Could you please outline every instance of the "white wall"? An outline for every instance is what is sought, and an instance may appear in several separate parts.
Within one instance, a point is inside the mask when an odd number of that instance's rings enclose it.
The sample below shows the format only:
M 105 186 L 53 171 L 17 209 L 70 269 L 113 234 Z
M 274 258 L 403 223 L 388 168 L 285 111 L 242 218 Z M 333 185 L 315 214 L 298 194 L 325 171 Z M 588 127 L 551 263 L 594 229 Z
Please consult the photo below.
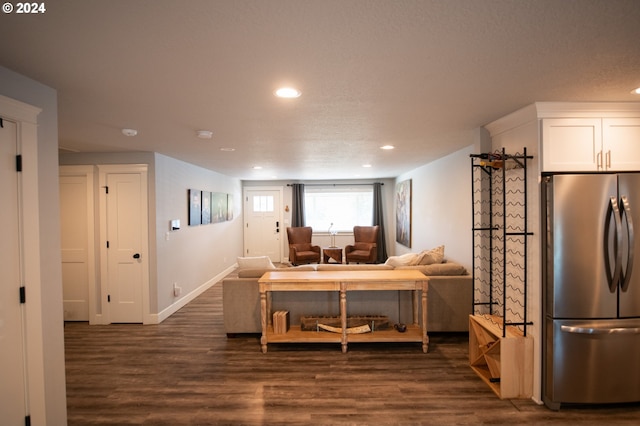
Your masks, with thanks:
M 470 140 L 471 145 L 440 159 L 401 175 L 396 180 L 396 184 L 408 179 L 412 179 L 412 211 L 411 248 L 407 247 L 395 241 L 395 236 L 391 242 L 395 247 L 396 254 L 421 251 L 442 245 L 445 245 L 445 258 L 463 265 L 470 271 L 472 267 L 472 236 L 471 165 L 470 154 L 480 152 L 481 133 L 479 129 L 474 141 Z
M 39 282 L 26 283 L 27 290 L 28 346 L 28 357 L 40 359 L 39 367 L 30 371 L 29 387 L 32 425 L 66 425 L 66 396 L 64 351 L 61 256 L 60 249 L 59 193 L 58 186 L 58 155 L 57 94 L 55 90 L 0 66 L 0 94 L 43 109 L 38 118 L 37 153 L 37 170 L 24 170 L 25 178 L 37 177 L 37 188 L 28 188 L 37 193 L 38 205 L 37 223 L 24 223 L 25 228 L 39 229 L 39 248 L 40 252 L 39 267 L 40 277 L 46 277 Z M 29 164 L 36 164 L 32 159 L 28 159 Z
M 223 276 L 235 265 L 237 256 L 242 256 L 243 236 L 242 201 L 241 184 L 239 180 L 156 153 L 155 167 L 156 175 L 156 225 L 155 232 L 157 244 L 157 307 L 162 319 L 171 309 L 171 305 L 184 303 L 179 299 L 193 297 L 214 283 Z M 233 206 L 234 216 L 231 221 L 195 226 L 188 226 L 188 189 L 225 193 L 233 195 Z M 180 219 L 181 229 L 177 231 L 170 231 L 170 223 L 171 219 Z M 182 290 L 180 297 L 174 297 L 173 288 L 175 282 Z

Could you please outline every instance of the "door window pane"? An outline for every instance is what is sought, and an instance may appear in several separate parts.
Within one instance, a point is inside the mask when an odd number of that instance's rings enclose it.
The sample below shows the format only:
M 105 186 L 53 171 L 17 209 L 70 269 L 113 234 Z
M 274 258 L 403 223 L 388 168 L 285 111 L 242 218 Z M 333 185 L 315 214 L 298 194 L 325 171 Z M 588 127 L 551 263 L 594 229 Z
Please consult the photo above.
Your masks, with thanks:
M 255 195 L 253 198 L 253 208 L 254 212 L 274 212 L 274 197 L 269 195 Z

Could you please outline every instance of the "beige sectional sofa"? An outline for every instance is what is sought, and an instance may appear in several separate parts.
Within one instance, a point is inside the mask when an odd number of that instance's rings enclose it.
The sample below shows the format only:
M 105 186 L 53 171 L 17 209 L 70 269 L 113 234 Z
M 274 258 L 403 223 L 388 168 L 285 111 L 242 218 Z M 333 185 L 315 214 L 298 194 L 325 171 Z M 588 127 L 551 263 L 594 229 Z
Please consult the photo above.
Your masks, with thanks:
M 324 264 L 279 268 L 278 271 L 312 270 L 328 270 L 417 269 L 429 277 L 429 285 L 427 311 L 428 332 L 468 332 L 468 317 L 472 310 L 472 278 L 462 266 L 451 262 L 442 263 L 419 266 L 400 266 L 396 268 L 383 264 Z M 229 337 L 241 333 L 261 333 L 260 308 L 260 300 L 258 280 L 267 269 L 240 269 L 237 276 L 223 279 L 223 310 L 225 331 Z M 348 315 L 387 315 L 391 322 L 412 323 L 412 305 L 410 291 L 391 291 L 349 292 Z M 302 315 L 310 316 L 314 315 L 339 316 L 339 302 L 337 292 L 273 292 L 272 297 L 272 310 L 289 310 L 291 323 L 297 326 Z

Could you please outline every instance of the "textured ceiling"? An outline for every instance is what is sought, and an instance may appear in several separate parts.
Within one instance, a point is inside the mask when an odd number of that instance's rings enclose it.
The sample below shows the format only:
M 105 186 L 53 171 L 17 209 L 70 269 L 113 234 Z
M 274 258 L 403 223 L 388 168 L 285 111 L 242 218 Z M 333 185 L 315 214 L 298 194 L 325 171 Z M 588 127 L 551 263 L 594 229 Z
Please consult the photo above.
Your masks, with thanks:
M 60 147 L 76 151 L 154 151 L 242 179 L 337 179 L 393 177 L 473 143 L 474 129 L 535 101 L 640 101 L 629 92 L 640 85 L 640 2 L 636 0 L 340 0 L 110 1 L 46 1 L 47 12 L 36 15 L 3 14 L 0 18 L 0 64 L 58 90 Z M 297 100 L 280 100 L 272 92 L 284 83 L 295 85 L 304 93 Z M 131 139 L 120 134 L 121 127 L 137 128 L 139 135 Z M 197 139 L 196 130 L 212 130 L 213 140 Z M 397 146 L 392 152 L 379 150 L 385 143 Z

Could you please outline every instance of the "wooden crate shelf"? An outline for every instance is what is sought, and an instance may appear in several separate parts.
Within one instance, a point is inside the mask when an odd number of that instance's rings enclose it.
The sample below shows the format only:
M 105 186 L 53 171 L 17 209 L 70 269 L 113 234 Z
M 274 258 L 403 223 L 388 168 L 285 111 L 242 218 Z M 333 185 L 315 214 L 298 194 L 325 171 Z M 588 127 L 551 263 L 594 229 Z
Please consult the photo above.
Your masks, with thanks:
M 533 341 L 531 337 L 525 337 L 516 327 L 508 326 L 503 337 L 503 321 L 501 317 L 486 315 L 470 315 L 469 334 L 469 359 L 471 367 L 478 375 L 501 399 L 522 398 L 531 398 L 533 389 Z

